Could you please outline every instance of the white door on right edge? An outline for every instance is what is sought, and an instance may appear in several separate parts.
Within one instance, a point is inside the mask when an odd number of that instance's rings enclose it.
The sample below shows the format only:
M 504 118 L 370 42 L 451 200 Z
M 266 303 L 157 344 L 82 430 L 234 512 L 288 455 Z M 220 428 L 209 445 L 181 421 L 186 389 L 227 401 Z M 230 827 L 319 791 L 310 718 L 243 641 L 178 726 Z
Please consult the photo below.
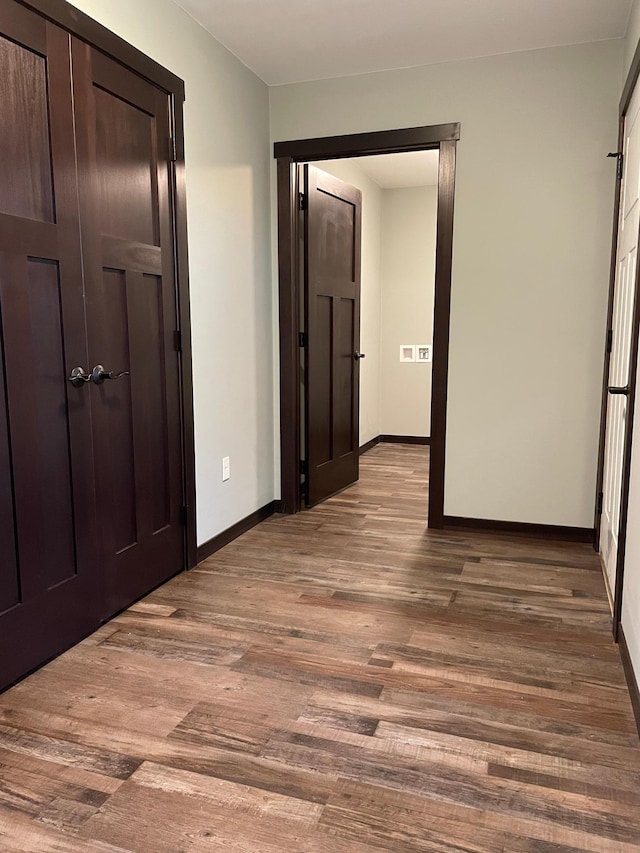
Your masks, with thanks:
M 610 391 L 608 398 L 603 489 L 603 510 L 600 537 L 600 550 L 605 568 L 611 602 L 615 591 L 616 565 L 621 498 L 622 475 L 626 422 L 631 340 L 640 216 L 640 87 L 636 87 L 625 121 L 623 176 L 614 293 L 612 349 L 608 382 Z

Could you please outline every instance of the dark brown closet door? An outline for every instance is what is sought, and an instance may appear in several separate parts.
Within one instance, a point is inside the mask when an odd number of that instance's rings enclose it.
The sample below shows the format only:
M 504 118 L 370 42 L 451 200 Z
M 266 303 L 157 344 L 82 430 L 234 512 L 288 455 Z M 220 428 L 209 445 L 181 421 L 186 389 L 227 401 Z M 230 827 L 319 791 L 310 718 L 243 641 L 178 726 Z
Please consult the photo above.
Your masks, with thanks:
M 305 187 L 307 202 L 305 234 L 305 296 L 307 340 L 307 364 L 305 385 L 307 448 L 307 503 L 312 506 L 356 481 L 359 474 L 359 378 L 360 300 L 361 194 L 359 190 L 312 166 L 305 166 Z
M 184 568 L 184 533 L 182 521 L 182 474 L 175 285 L 169 160 L 170 106 L 168 95 L 80 41 L 73 40 L 72 47 L 87 318 L 91 369 L 101 364 L 106 372 L 127 374 L 91 387 L 99 514 L 107 584 L 106 617 L 111 615 Z
M 0 301 L 0 689 L 89 633 L 99 624 L 99 572 L 94 548 L 96 536 L 89 387 L 73 387 L 66 379 L 74 367 L 87 367 L 83 292 L 71 97 L 70 44 L 68 35 L 18 4 L 3 0 L 0 13 Z

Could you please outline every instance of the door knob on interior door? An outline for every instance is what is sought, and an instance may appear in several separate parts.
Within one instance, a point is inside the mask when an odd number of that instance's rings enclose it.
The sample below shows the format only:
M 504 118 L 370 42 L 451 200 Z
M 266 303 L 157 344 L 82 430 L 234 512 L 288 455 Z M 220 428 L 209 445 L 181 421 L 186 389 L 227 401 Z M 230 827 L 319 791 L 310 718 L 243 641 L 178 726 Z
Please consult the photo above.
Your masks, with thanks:
M 367 356 L 363 353 L 355 352 L 354 355 L 354 359 L 357 361 L 361 359 L 363 359 Z
M 72 370 L 67 380 L 75 387 L 80 387 L 91 380 L 91 375 L 87 373 L 82 367 L 74 367 Z
M 93 368 L 90 378 L 96 385 L 100 385 L 104 383 L 105 380 L 115 380 L 121 378 L 121 377 L 130 375 L 129 371 L 116 372 L 112 371 L 106 371 L 103 365 L 98 365 Z
M 630 390 L 628 385 L 624 386 L 618 387 L 613 386 L 609 386 L 607 390 L 609 394 L 616 395 L 623 395 L 628 396 Z

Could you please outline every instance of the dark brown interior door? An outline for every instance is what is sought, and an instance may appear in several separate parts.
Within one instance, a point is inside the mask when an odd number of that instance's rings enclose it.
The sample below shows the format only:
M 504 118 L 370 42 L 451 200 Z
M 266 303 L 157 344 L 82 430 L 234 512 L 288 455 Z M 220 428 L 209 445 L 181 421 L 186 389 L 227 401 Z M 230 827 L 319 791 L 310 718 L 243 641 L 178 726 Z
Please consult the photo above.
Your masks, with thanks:
M 84 320 L 82 267 L 74 147 L 69 36 L 16 3 L 4 2 L 0 5 L 0 111 L 2 122 L 0 137 L 0 594 L 0 689 L 90 632 L 99 623 L 100 575 L 97 570 L 95 501 L 89 386 L 75 387 L 66 379 L 74 367 L 87 365 L 87 344 Z
M 182 515 L 182 464 L 175 277 L 170 182 L 170 103 L 168 95 L 83 42 L 72 40 L 82 230 L 90 368 L 101 366 L 112 376 L 91 387 L 99 512 L 107 585 L 105 616 L 110 616 L 184 568 L 184 531 Z
M 307 504 L 312 506 L 356 481 L 359 473 L 359 388 L 361 196 L 359 190 L 308 164 L 305 169 L 306 218 L 305 223 L 305 307 L 307 338 L 305 382 L 307 481 Z

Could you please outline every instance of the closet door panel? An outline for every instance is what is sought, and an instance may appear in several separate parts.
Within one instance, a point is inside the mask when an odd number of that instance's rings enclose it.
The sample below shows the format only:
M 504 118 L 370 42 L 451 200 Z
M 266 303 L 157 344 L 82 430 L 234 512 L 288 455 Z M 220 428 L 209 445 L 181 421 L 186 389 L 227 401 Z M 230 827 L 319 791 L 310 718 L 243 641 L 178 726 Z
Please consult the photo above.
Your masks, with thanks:
M 177 324 L 169 155 L 170 107 L 168 95 L 81 42 L 73 41 L 73 53 L 79 166 L 81 177 L 80 197 L 91 365 L 101 364 L 109 371 L 128 374 L 91 388 L 100 516 L 107 585 L 107 616 L 122 608 L 184 568 L 184 528 L 182 518 L 182 462 L 180 420 L 179 355 L 174 341 Z
M 4 118 L 0 144 L 0 553 L 2 564 L 0 589 L 0 689 L 85 636 L 99 624 L 100 575 L 96 557 L 96 525 L 90 402 L 86 387 L 75 388 L 66 380 L 74 366 L 87 366 L 87 358 L 71 82 L 70 39 L 65 32 L 14 2 L 4 2 L 0 7 L 0 112 Z

